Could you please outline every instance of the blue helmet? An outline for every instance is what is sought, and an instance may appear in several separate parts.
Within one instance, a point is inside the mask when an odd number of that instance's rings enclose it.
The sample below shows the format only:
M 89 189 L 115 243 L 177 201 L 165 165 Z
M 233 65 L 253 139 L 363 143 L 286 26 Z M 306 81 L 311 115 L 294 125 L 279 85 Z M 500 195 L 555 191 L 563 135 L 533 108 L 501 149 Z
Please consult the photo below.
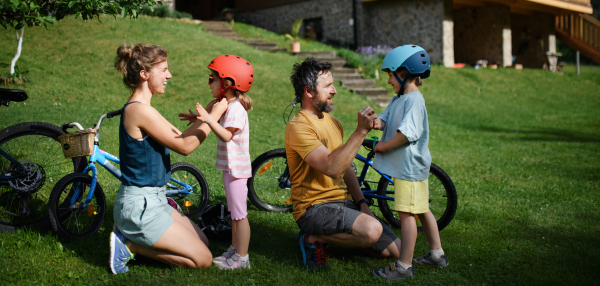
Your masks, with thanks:
M 393 72 L 402 67 L 406 68 L 410 74 L 415 75 L 421 74 L 423 79 L 429 77 L 431 68 L 430 67 L 430 59 L 426 51 L 422 47 L 415 45 L 404 45 L 395 48 L 385 56 L 382 66 L 382 70 L 388 69 Z
M 408 78 L 408 76 L 403 80 L 401 80 L 395 71 L 401 67 L 406 68 L 411 75 L 420 75 L 422 79 L 429 77 L 430 73 L 430 59 L 426 51 L 419 46 L 413 45 L 404 45 L 395 48 L 385 56 L 382 66 L 382 70 L 388 70 L 392 71 L 395 78 L 401 85 L 398 96 L 404 94 L 405 85 Z

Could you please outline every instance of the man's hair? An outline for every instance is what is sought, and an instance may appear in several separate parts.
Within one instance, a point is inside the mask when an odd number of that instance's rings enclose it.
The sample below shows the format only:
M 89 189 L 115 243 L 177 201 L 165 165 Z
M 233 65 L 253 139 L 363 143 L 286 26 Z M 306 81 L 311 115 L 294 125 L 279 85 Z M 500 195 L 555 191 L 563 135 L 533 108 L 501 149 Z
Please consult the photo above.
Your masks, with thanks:
M 301 97 L 304 92 L 304 88 L 307 87 L 312 91 L 316 91 L 317 87 L 317 83 L 319 78 L 319 72 L 323 72 L 331 70 L 332 64 L 328 62 L 321 62 L 311 57 L 300 63 L 294 64 L 292 73 L 290 77 L 292 83 L 295 91 L 295 95 L 296 101 L 301 103 Z

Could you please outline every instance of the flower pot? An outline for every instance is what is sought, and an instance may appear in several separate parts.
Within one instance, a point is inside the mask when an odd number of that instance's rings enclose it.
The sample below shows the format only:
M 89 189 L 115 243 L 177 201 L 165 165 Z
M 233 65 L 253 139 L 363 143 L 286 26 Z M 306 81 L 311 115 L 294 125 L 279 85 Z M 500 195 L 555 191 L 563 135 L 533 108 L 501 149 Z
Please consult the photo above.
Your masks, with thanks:
M 299 53 L 300 51 L 300 44 L 299 42 L 295 42 L 291 44 L 291 48 L 290 52 L 293 53 Z

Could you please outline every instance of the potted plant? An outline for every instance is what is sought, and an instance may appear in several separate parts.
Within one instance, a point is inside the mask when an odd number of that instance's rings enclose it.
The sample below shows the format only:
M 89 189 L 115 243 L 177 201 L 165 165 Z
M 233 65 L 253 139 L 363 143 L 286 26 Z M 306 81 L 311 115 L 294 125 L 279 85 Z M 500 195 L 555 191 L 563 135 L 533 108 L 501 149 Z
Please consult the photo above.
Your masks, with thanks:
M 296 53 L 300 52 L 300 46 L 299 37 L 300 29 L 302 24 L 303 18 L 299 18 L 301 19 L 294 20 L 291 31 L 291 35 L 286 33 L 285 37 L 292 40 L 294 42 L 291 44 L 291 48 L 290 52 L 292 53 Z

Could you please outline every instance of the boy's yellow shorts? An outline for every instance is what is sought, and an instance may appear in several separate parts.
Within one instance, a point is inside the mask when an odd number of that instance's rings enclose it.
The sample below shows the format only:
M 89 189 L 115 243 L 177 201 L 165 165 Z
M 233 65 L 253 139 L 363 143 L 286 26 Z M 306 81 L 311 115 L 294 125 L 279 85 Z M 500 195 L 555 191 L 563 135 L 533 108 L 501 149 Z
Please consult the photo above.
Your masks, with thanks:
M 395 210 L 397 211 L 415 214 L 421 214 L 429 211 L 429 198 L 428 179 L 421 181 L 410 181 L 394 178 L 394 182 L 395 194 L 394 198 L 395 202 Z

